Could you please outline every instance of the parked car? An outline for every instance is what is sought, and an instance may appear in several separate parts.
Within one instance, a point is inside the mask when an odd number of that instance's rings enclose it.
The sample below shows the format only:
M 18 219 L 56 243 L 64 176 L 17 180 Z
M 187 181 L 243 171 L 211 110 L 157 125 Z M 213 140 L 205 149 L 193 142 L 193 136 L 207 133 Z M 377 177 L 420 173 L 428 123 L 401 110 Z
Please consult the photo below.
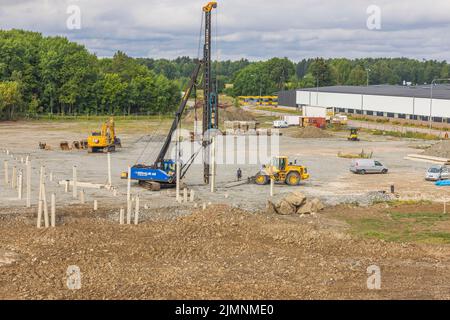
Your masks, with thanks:
M 425 179 L 428 181 L 437 181 L 450 179 L 450 171 L 449 167 L 442 165 L 434 165 L 428 169 Z
M 273 127 L 276 128 L 288 128 L 289 126 L 288 122 L 283 120 L 278 120 L 273 122 Z
M 386 166 L 385 166 L 379 161 L 371 159 L 356 159 L 354 160 L 353 160 L 350 167 L 350 171 L 356 174 L 387 174 L 389 170 Z

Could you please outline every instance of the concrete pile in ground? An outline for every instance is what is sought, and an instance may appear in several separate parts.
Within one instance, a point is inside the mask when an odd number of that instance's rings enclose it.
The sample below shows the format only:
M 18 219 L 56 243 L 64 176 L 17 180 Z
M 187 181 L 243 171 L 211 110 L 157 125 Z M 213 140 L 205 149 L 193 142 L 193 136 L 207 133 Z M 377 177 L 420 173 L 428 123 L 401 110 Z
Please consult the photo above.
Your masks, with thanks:
M 317 213 L 325 208 L 325 207 L 320 200 L 316 198 L 312 199 L 308 199 L 305 195 L 299 192 L 294 192 L 285 197 L 279 201 L 275 203 L 271 201 L 268 201 L 267 206 L 267 212 L 282 215 L 289 215 L 298 214 L 300 215 Z

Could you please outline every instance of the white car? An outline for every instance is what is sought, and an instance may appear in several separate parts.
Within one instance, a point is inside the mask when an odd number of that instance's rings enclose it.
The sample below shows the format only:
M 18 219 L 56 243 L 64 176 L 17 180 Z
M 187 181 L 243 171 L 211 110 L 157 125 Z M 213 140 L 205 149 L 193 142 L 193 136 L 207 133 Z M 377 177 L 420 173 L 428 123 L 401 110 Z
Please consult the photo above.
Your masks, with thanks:
M 273 127 L 276 128 L 288 128 L 289 126 L 288 122 L 283 120 L 278 120 L 273 122 Z
M 450 179 L 450 171 L 448 167 L 440 165 L 436 165 L 431 167 L 427 171 L 425 179 L 428 181 L 437 181 Z

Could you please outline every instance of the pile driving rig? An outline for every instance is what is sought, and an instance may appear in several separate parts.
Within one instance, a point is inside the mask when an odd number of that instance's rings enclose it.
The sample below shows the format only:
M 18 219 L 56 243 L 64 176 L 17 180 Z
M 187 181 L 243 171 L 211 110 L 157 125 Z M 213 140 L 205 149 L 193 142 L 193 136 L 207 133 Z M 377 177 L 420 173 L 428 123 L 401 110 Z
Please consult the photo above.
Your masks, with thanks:
M 202 127 L 203 139 L 202 143 L 203 151 L 204 177 L 204 182 L 208 185 L 210 177 L 209 152 L 208 147 L 211 142 L 208 132 L 214 129 L 218 129 L 218 96 L 212 81 L 211 62 L 212 22 L 212 12 L 217 6 L 217 2 L 209 2 L 203 9 L 205 20 L 205 34 L 203 55 L 203 59 L 198 61 L 192 75 L 187 89 L 183 97 L 180 105 L 175 115 L 171 128 L 159 153 L 154 164 L 150 165 L 138 164 L 131 168 L 131 180 L 138 180 L 140 185 L 154 191 L 164 188 L 176 187 L 177 175 L 177 163 L 176 159 L 165 159 L 168 152 L 173 135 L 179 126 L 188 101 L 200 75 L 203 72 L 202 88 L 204 93 L 204 97 Z M 184 177 L 194 160 L 196 155 L 194 155 L 187 163 L 183 164 L 178 161 L 180 176 L 180 180 Z

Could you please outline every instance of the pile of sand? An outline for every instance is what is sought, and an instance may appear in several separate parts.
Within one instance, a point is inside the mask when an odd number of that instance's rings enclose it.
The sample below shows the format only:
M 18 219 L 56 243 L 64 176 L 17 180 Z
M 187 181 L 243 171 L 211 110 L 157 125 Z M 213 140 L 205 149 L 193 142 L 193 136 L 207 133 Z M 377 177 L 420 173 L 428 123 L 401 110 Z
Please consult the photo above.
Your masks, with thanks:
M 254 115 L 240 108 L 233 106 L 224 106 L 223 108 L 219 108 L 219 117 L 220 123 L 227 121 L 256 121 Z M 193 108 L 188 111 L 184 120 L 185 121 L 191 122 L 195 121 L 195 112 Z M 200 122 L 202 119 L 202 109 L 197 107 L 196 111 L 197 115 L 197 118 Z
M 445 140 L 447 141 L 442 141 L 434 145 L 425 151 L 424 154 L 427 155 L 437 157 L 446 158 L 450 159 L 450 140 Z
M 287 135 L 294 138 L 305 138 L 303 139 L 312 138 L 328 138 L 332 136 L 327 132 L 325 130 L 314 127 L 307 127 L 305 128 L 295 128 L 291 130 L 290 131 Z

